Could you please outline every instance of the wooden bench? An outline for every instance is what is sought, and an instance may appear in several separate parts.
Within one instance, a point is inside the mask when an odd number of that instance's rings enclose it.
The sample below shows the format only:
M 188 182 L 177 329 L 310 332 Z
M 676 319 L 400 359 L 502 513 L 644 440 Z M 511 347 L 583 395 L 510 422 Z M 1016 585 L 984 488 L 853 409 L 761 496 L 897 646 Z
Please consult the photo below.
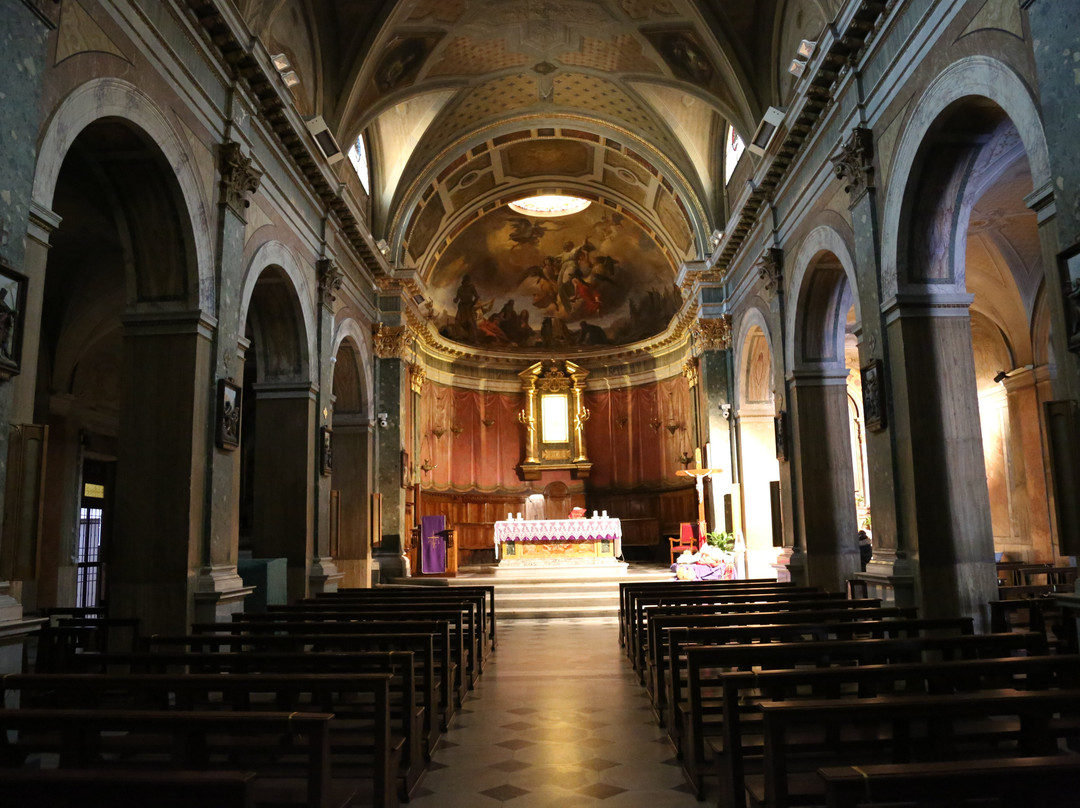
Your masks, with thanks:
M 893 607 L 847 608 L 842 601 L 837 604 L 826 601 L 770 605 L 780 607 L 789 605 L 795 608 L 772 611 L 742 611 L 721 613 L 680 613 L 685 607 L 659 607 L 649 614 L 647 649 L 646 681 L 660 727 L 666 724 L 665 710 L 667 702 L 668 630 L 675 628 L 716 628 L 730 626 L 793 623 L 797 622 L 889 619 L 902 617 L 913 618 L 916 610 Z M 828 603 L 828 608 L 816 608 L 819 603 Z M 754 605 L 762 609 L 767 607 Z
M 158 808 L 255 808 L 254 783 L 256 776 L 254 772 L 204 771 L 80 770 L 68 769 L 0 770 L 0 792 L 8 806 L 40 806 L 44 808 L 123 808 L 127 806 L 150 805 Z
M 4 709 L 0 711 L 0 763 L 5 768 L 20 767 L 28 752 L 49 752 L 58 755 L 60 769 L 85 769 L 112 766 L 123 769 L 139 768 L 157 772 L 184 769 L 254 770 L 258 776 L 254 783 L 256 806 L 272 801 L 279 805 L 296 805 L 308 808 L 343 808 L 357 797 L 357 783 L 332 780 L 329 735 L 331 713 L 253 712 L 244 713 L 159 711 Z M 365 797 L 380 806 L 393 803 L 375 801 L 373 790 Z
M 159 709 L 204 710 L 219 709 L 235 711 L 268 710 L 332 713 L 330 750 L 338 765 L 342 765 L 355 776 L 366 775 L 372 778 L 376 795 L 383 795 L 398 775 L 403 800 L 407 798 L 426 767 L 411 703 L 403 706 L 394 720 L 389 697 L 394 674 L 272 673 L 245 674 L 223 673 L 145 674 L 11 674 L 0 679 L 0 692 L 4 697 L 17 696 L 22 707 L 57 709 L 88 707 L 96 709 Z M 410 702 L 414 692 L 410 681 L 406 690 Z
M 903 803 L 910 806 L 973 805 L 1007 808 L 1014 806 L 1065 805 L 1080 792 L 1080 755 L 992 758 L 993 759 L 827 767 L 819 768 L 818 775 L 824 781 L 826 805 L 830 808 L 856 808 L 867 805 Z
M 620 645 L 626 645 L 627 632 L 634 609 L 634 602 L 640 593 L 657 593 L 667 591 L 681 591 L 685 592 L 719 590 L 737 591 L 741 589 L 769 586 L 794 588 L 794 584 L 778 582 L 774 579 L 748 579 L 735 581 L 684 582 L 671 580 L 667 581 L 637 582 L 619 582 L 619 615 Z
M 364 672 L 369 663 L 368 654 L 399 651 L 413 654 L 417 704 L 423 718 L 423 733 L 430 753 L 453 715 L 452 699 L 447 703 L 443 701 L 450 688 L 449 673 L 442 668 L 433 635 L 422 633 L 387 633 L 371 635 L 256 635 L 252 636 L 184 635 L 155 637 L 147 652 L 124 655 L 102 655 L 99 663 L 80 656 L 73 660 L 70 671 L 89 670 L 115 671 L 117 664 L 132 672 L 169 672 L 182 665 L 196 672 L 265 672 L 299 673 L 308 671 L 319 672 L 315 664 L 327 666 L 327 672 Z M 202 655 L 197 660 L 190 656 L 196 653 Z
M 705 737 L 722 733 L 722 700 L 707 696 L 720 685 L 718 669 L 703 666 L 690 653 L 703 648 L 722 649 L 741 648 L 750 650 L 802 644 L 816 646 L 855 641 L 860 634 L 872 643 L 884 637 L 922 640 L 923 631 L 952 632 L 954 636 L 936 638 L 943 640 L 970 639 L 973 629 L 972 618 L 940 618 L 936 619 L 903 619 L 859 622 L 799 623 L 783 625 L 744 626 L 709 629 L 672 629 L 669 634 L 671 660 L 669 692 L 668 735 L 681 758 L 688 780 L 698 793 L 702 793 L 702 776 L 707 762 Z M 786 653 L 794 658 L 812 656 L 815 650 L 803 651 L 793 648 Z
M 719 784 L 719 805 L 723 808 L 745 808 L 745 774 L 749 768 L 760 768 L 761 744 L 759 702 L 813 698 L 867 697 L 900 692 L 923 694 L 1007 688 L 1024 689 L 1070 688 L 1080 686 L 1080 656 L 1047 656 L 930 662 L 922 662 L 724 673 L 720 675 L 720 699 L 722 703 L 722 736 L 707 736 L 706 745 L 713 757 Z
M 346 637 L 377 637 L 388 634 L 427 633 L 434 637 L 439 704 L 442 717 L 442 727 L 446 729 L 465 696 L 464 677 L 458 673 L 463 655 L 461 634 L 453 635 L 448 621 L 422 620 L 395 620 L 327 621 L 283 620 L 276 621 L 193 624 L 192 635 L 232 636 L 251 638 L 277 635 L 291 638 L 292 646 L 301 650 L 353 650 L 356 646 L 348 647 Z M 282 640 L 279 649 L 290 647 L 287 640 Z M 153 637 L 151 643 L 161 644 L 161 638 Z
M 825 785 L 815 770 L 820 767 L 874 763 L 927 762 L 968 758 L 1045 756 L 1056 754 L 1063 739 L 1075 740 L 1080 722 L 1080 689 L 1040 691 L 985 691 L 939 695 L 886 696 L 863 699 L 839 699 L 761 702 L 763 746 L 763 774 L 745 779 L 751 805 L 777 808 L 822 801 Z M 969 731 L 973 721 L 977 722 L 978 732 Z

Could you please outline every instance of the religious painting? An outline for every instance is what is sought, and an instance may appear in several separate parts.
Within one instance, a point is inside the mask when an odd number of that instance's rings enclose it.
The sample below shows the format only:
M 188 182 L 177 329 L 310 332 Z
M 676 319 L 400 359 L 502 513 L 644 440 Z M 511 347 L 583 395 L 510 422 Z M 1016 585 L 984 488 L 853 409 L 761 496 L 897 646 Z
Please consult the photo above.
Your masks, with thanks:
M 230 450 L 236 449 L 240 445 L 241 423 L 242 388 L 231 381 L 222 378 L 218 381 L 216 445 L 221 449 Z
M 873 363 L 861 369 L 861 385 L 862 389 L 864 422 L 868 430 L 876 432 L 884 429 L 887 425 L 883 389 L 881 361 L 876 359 Z
M 1068 340 L 1068 347 L 1071 352 L 1080 353 L 1080 242 L 1059 255 L 1059 265 L 1063 286 L 1066 325 Z
M 321 475 L 328 476 L 332 474 L 333 466 L 332 443 L 332 429 L 327 426 L 320 427 L 320 461 Z
M 400 37 L 392 41 L 379 62 L 374 74 L 374 81 L 380 92 L 386 93 L 410 84 L 415 78 L 426 59 L 440 39 L 441 35 Z
M 21 359 L 27 290 L 27 278 L 4 263 L 0 263 L 0 380 L 7 380 L 21 371 Z
M 583 212 L 557 218 L 529 218 L 504 206 L 473 222 L 449 245 L 429 276 L 428 287 L 433 303 L 432 320 L 444 337 L 466 345 L 502 350 L 578 351 L 603 346 L 627 344 L 652 337 L 665 330 L 683 302 L 675 281 L 675 267 L 649 234 L 623 214 L 594 203 Z
M 788 435 L 787 412 L 782 410 L 774 417 L 774 431 L 776 455 L 777 459 L 781 461 L 788 461 Z

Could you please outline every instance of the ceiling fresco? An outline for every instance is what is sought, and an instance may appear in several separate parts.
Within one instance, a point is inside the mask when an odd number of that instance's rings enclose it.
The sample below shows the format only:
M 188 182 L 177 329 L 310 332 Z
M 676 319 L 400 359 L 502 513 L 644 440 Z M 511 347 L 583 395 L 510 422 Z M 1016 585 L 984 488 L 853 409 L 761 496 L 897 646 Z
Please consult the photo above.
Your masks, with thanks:
M 533 352 L 537 349 L 564 351 L 586 350 L 608 345 L 623 345 L 653 336 L 664 330 L 683 302 L 675 284 L 675 268 L 653 239 L 637 224 L 615 210 L 594 204 L 580 214 L 552 219 L 529 218 L 503 207 L 472 223 L 451 243 L 429 278 L 430 318 L 442 336 L 455 342 L 479 348 Z

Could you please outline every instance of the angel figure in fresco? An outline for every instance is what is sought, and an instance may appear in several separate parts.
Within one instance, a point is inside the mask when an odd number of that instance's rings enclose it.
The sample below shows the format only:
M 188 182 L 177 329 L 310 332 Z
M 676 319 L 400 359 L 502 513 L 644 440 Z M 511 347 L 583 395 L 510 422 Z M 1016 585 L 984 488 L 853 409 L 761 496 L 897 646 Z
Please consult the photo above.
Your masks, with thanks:
M 560 272 L 560 266 L 558 260 L 555 256 L 546 256 L 543 265 L 534 265 L 525 270 L 522 282 L 534 278 L 533 299 L 533 305 L 542 310 L 557 303 L 558 297 L 558 279 Z
M 510 220 L 512 228 L 508 238 L 515 243 L 510 250 L 514 250 L 526 246 L 531 246 L 539 249 L 539 242 L 549 230 L 548 226 L 544 223 L 535 221 L 524 217 L 520 217 Z

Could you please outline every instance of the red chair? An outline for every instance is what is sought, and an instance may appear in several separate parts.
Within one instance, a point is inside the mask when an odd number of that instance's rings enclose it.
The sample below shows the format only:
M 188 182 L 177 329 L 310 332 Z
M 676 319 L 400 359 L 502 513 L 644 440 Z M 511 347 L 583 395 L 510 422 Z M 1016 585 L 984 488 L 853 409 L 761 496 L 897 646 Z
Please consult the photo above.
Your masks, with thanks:
M 676 559 L 685 551 L 693 553 L 697 552 L 702 538 L 699 523 L 680 523 L 680 537 L 669 537 L 671 560 L 672 564 L 676 563 Z

